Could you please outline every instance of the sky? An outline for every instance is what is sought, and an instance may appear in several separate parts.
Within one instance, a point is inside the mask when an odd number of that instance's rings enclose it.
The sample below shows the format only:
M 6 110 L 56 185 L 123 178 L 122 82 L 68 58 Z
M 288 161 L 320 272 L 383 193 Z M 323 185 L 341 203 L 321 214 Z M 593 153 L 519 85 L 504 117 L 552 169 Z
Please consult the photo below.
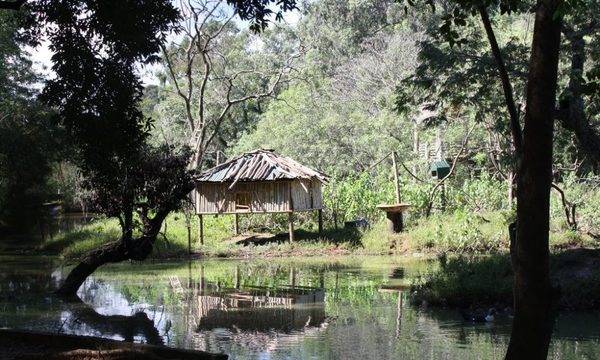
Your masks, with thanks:
M 43 41 L 39 47 L 33 48 L 28 46 L 24 49 L 30 54 L 30 57 L 33 62 L 33 68 L 35 72 L 42 75 L 46 78 L 51 78 L 55 75 L 51 69 L 52 61 L 51 63 L 52 52 L 49 48 L 49 41 Z M 139 72 L 144 86 L 151 85 L 158 85 L 158 80 L 156 73 L 163 67 L 158 64 L 151 65 L 140 66 Z M 283 22 L 289 25 L 295 25 L 300 21 L 301 17 L 300 11 L 295 10 L 291 12 L 285 12 Z M 236 18 L 235 21 L 241 29 L 248 28 L 248 22 L 240 20 Z

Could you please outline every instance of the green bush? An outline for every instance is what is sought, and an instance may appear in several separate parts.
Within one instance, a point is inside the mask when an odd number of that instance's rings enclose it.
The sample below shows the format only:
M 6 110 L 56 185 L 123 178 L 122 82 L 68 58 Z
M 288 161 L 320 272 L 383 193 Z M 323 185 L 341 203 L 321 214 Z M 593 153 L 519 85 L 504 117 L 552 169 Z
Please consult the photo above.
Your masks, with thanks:
M 417 303 L 424 301 L 434 305 L 446 305 L 463 307 L 472 306 L 487 306 L 497 303 L 501 303 L 506 306 L 512 304 L 512 272 L 510 258 L 505 255 L 495 255 L 487 257 L 477 258 L 458 257 L 452 258 L 440 257 L 439 268 L 430 273 L 417 278 L 411 286 L 412 300 Z
M 507 227 L 504 223 L 502 212 L 496 212 L 481 214 L 458 210 L 451 213 L 438 213 L 431 216 L 427 219 L 423 218 L 419 220 L 418 224 L 409 229 L 412 247 L 418 250 L 443 252 L 464 253 L 486 253 L 507 250 L 509 241 Z

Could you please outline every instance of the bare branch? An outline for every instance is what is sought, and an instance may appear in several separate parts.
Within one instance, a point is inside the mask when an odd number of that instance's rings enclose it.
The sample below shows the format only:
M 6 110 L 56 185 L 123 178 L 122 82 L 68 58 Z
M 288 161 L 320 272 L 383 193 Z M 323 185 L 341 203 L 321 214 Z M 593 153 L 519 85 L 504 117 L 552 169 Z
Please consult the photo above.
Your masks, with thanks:
M 495 59 L 504 92 L 505 100 L 510 117 L 510 122 L 517 159 L 521 156 L 523 149 L 522 141 L 523 142 L 522 128 L 519 121 L 519 116 L 516 105 L 514 100 L 512 87 L 504 61 L 501 54 L 499 46 L 497 42 L 487 10 L 484 4 L 479 7 L 479 11 L 493 55 Z
M 555 189 L 560 195 L 563 208 L 566 218 L 567 223 L 572 230 L 577 230 L 577 223 L 575 215 L 576 208 L 576 204 L 571 203 L 567 201 L 563 190 L 556 184 L 552 183 L 551 185 L 553 189 Z

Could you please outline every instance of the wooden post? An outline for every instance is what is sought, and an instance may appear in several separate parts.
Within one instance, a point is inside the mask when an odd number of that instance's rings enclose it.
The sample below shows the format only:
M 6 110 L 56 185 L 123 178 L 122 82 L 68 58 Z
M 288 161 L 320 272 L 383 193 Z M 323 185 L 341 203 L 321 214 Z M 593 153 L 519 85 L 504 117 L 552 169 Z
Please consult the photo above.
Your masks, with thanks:
M 395 180 L 396 200 L 396 204 L 400 204 L 401 200 L 399 184 L 399 178 L 396 158 L 397 154 L 396 151 L 392 151 L 392 157 L 393 167 Z M 390 219 L 390 215 L 388 212 L 388 217 L 396 226 L 392 226 L 393 232 L 401 232 L 403 228 L 403 216 L 402 211 L 398 213 L 394 214 L 394 219 Z
M 444 151 L 443 136 L 441 127 L 436 128 L 436 160 L 440 161 L 444 159 Z
M 191 232 L 193 214 L 192 213 L 188 207 L 184 211 L 185 219 L 185 223 L 187 232 L 188 244 L 188 254 L 191 255 L 192 253 L 192 230 Z M 165 233 L 166 235 L 166 230 Z
M 235 213 L 234 216 L 234 229 L 235 235 L 239 235 L 239 218 L 237 213 Z
M 198 239 L 200 244 L 202 245 L 204 244 L 203 231 L 203 216 L 202 214 L 198 214 Z
M 188 226 L 187 230 L 188 234 L 188 254 L 191 255 L 192 253 L 191 236 L 191 230 Z
M 289 236 L 289 242 L 292 243 L 294 242 L 294 231 L 293 216 L 293 212 L 290 211 L 288 214 L 288 218 Z
M 415 118 L 415 120 L 413 120 L 413 150 L 415 158 L 416 159 L 418 159 L 420 154 L 419 153 L 419 143 L 418 124 L 417 122 Z M 413 166 L 413 174 L 417 174 L 418 172 L 417 166 L 416 163 Z M 416 182 L 417 180 L 413 178 L 413 182 Z
M 322 234 L 323 230 L 323 211 L 322 209 L 318 209 L 318 230 L 319 234 Z
M 398 173 L 396 155 L 397 157 L 396 151 L 393 151 L 392 154 L 393 169 L 394 173 L 395 181 L 396 201 L 397 204 L 400 204 L 401 199 L 400 195 L 399 182 L 399 177 Z
M 201 294 L 205 293 L 204 292 L 206 280 L 205 281 L 204 270 L 204 265 L 201 265 L 200 268 L 200 282 L 199 287 L 200 285 Z
M 391 232 L 397 233 L 402 232 L 403 228 L 403 223 L 402 212 L 394 212 L 390 211 L 386 213 L 387 218 L 388 230 Z
M 289 273 L 289 281 L 292 288 L 295 288 L 296 284 L 296 272 L 294 267 L 291 267 Z

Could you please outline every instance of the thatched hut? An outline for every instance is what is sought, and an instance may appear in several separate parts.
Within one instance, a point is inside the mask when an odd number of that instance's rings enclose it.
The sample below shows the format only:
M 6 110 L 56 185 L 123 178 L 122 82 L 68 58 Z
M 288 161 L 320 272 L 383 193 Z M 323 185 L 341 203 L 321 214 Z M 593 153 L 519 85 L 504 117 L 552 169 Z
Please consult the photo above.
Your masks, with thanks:
M 198 177 L 195 194 L 195 206 L 199 219 L 199 238 L 203 242 L 202 215 L 211 214 L 233 214 L 235 218 L 235 232 L 238 233 L 238 214 L 259 213 L 288 213 L 290 241 L 293 241 L 293 212 L 300 211 L 319 211 L 319 231 L 322 231 L 322 212 L 323 204 L 321 187 L 327 178 L 325 174 L 307 167 L 287 157 L 280 156 L 269 150 L 255 150 L 228 161 L 204 172 Z

